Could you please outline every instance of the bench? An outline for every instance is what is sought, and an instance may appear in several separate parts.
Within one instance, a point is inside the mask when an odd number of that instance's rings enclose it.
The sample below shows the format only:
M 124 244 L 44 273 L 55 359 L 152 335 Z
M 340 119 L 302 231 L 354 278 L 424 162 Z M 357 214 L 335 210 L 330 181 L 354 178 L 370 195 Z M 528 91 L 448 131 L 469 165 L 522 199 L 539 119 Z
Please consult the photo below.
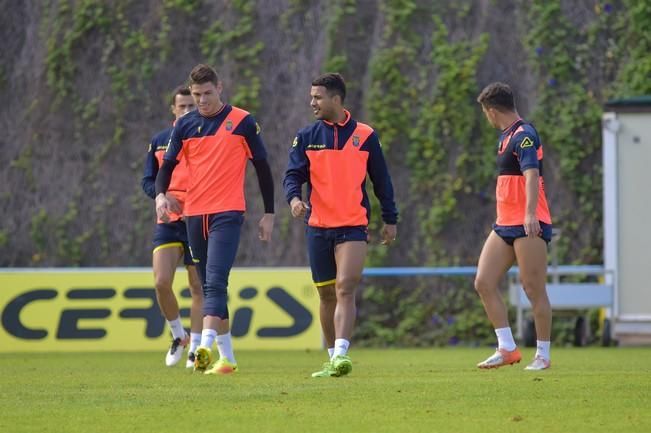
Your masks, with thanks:
M 594 308 L 612 308 L 614 303 L 614 292 L 613 285 L 597 283 L 577 283 L 573 282 L 563 283 L 557 281 L 560 275 L 556 274 L 554 282 L 548 283 L 546 287 L 551 306 L 553 311 L 564 310 L 582 310 Z M 516 336 L 524 341 L 526 346 L 530 346 L 535 344 L 535 331 L 533 327 L 533 321 L 529 321 L 525 326 L 524 311 L 531 309 L 531 305 L 520 283 L 512 279 L 509 285 L 509 301 L 516 309 Z M 587 321 L 584 317 L 578 316 L 575 328 L 575 345 L 581 346 L 586 343 L 588 331 Z M 603 345 L 609 345 L 610 339 L 610 323 L 604 323 L 604 330 L 602 340 Z

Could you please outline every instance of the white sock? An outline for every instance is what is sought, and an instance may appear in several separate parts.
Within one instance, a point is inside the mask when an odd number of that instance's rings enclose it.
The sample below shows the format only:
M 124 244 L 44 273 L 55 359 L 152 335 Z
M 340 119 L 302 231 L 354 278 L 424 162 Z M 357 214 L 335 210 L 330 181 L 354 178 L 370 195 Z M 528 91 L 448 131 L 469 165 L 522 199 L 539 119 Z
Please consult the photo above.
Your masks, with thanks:
M 333 357 L 334 351 L 335 350 L 334 347 L 326 349 L 328 350 L 328 354 L 330 359 Z
M 510 327 L 506 327 L 504 328 L 500 328 L 494 329 L 498 339 L 498 348 L 504 350 L 508 351 L 512 351 L 516 349 L 516 345 Z
M 545 341 L 537 340 L 537 346 L 536 355 L 534 356 L 542 358 L 547 361 L 551 360 L 550 359 L 550 341 Z
M 335 341 L 335 345 L 333 353 L 333 357 L 346 355 L 349 347 L 350 343 L 348 340 L 344 339 L 336 339 Z
M 228 333 L 216 336 L 218 351 L 219 349 L 220 358 L 226 358 L 230 362 L 236 364 L 232 347 L 232 343 L 230 331 Z
M 200 346 L 212 349 L 213 344 L 215 339 L 217 335 L 217 331 L 212 329 L 203 329 L 201 335 L 201 339 Z
M 202 334 L 200 333 L 191 332 L 190 337 L 191 337 L 190 344 L 189 352 L 195 352 L 198 346 L 201 344 Z
M 167 322 L 171 330 L 173 338 L 175 339 L 177 338 L 184 339 L 186 333 L 181 322 L 180 317 L 175 318 L 177 319 L 172 320 L 168 320 Z

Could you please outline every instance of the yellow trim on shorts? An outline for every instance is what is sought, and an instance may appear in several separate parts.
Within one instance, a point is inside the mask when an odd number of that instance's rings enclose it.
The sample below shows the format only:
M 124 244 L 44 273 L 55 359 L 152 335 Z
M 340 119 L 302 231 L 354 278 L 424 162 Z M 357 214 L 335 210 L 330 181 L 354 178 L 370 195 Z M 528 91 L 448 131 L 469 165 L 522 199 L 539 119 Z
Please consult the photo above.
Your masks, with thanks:
M 335 284 L 336 280 L 337 279 L 333 279 L 331 280 L 330 280 L 322 282 L 314 282 L 315 286 L 317 287 L 321 287 L 333 284 Z
M 173 247 L 178 247 L 183 249 L 183 245 L 184 246 L 182 242 L 170 242 L 172 243 L 168 243 L 160 245 L 155 248 L 154 249 L 152 253 L 155 253 L 160 250 Z

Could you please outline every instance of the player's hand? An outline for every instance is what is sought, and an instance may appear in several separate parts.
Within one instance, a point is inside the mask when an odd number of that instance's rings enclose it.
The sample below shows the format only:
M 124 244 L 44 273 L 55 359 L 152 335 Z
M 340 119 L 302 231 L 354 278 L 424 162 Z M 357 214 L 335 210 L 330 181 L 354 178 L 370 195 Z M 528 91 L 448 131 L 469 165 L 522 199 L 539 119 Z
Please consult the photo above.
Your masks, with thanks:
M 308 205 L 297 197 L 295 197 L 291 200 L 290 205 L 292 216 L 296 218 L 303 217 L 309 207 Z
M 274 223 L 274 214 L 265 213 L 259 223 L 259 239 L 265 242 L 271 241 L 271 237 L 273 229 Z
M 168 209 L 169 211 L 177 214 L 181 214 L 182 212 L 182 207 L 180 204 L 178 200 L 175 196 L 168 192 L 168 193 L 164 194 L 168 201 Z
M 392 243 L 392 242 L 396 240 L 397 232 L 397 226 L 394 224 L 384 224 L 384 225 L 381 231 L 382 240 L 381 245 L 388 245 Z
M 155 202 L 156 204 L 156 212 L 158 219 L 166 223 L 169 222 L 169 203 L 168 199 L 165 194 L 161 193 L 156 196 Z
M 524 229 L 528 237 L 533 238 L 538 236 L 541 234 L 541 230 L 540 223 L 538 219 L 535 214 L 525 214 Z

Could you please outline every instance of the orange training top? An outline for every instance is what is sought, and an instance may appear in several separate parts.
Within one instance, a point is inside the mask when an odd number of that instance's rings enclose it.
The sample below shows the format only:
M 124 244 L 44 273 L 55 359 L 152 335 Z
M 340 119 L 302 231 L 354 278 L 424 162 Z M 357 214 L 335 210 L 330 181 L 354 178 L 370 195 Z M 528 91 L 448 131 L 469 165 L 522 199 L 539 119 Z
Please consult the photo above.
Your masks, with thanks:
M 171 136 L 169 147 L 163 159 L 175 161 L 186 160 L 188 169 L 188 190 L 183 214 L 190 216 L 210 214 L 228 211 L 245 211 L 244 185 L 246 164 L 249 159 L 266 159 L 266 151 L 259 135 L 259 129 L 255 120 L 247 111 L 225 104 L 220 111 L 211 117 L 204 117 L 197 111 L 191 112 L 179 119 Z
M 497 214 L 496 224 L 507 226 L 524 224 L 526 209 L 526 185 L 523 173 L 529 169 L 537 169 L 539 173 L 538 198 L 536 209 L 536 215 L 539 220 L 548 224 L 552 223 L 551 217 L 546 197 L 543 176 L 543 147 L 538 136 L 537 132 L 533 126 L 520 119 L 502 133 L 499 142 L 497 157 L 498 176 L 496 190 Z

